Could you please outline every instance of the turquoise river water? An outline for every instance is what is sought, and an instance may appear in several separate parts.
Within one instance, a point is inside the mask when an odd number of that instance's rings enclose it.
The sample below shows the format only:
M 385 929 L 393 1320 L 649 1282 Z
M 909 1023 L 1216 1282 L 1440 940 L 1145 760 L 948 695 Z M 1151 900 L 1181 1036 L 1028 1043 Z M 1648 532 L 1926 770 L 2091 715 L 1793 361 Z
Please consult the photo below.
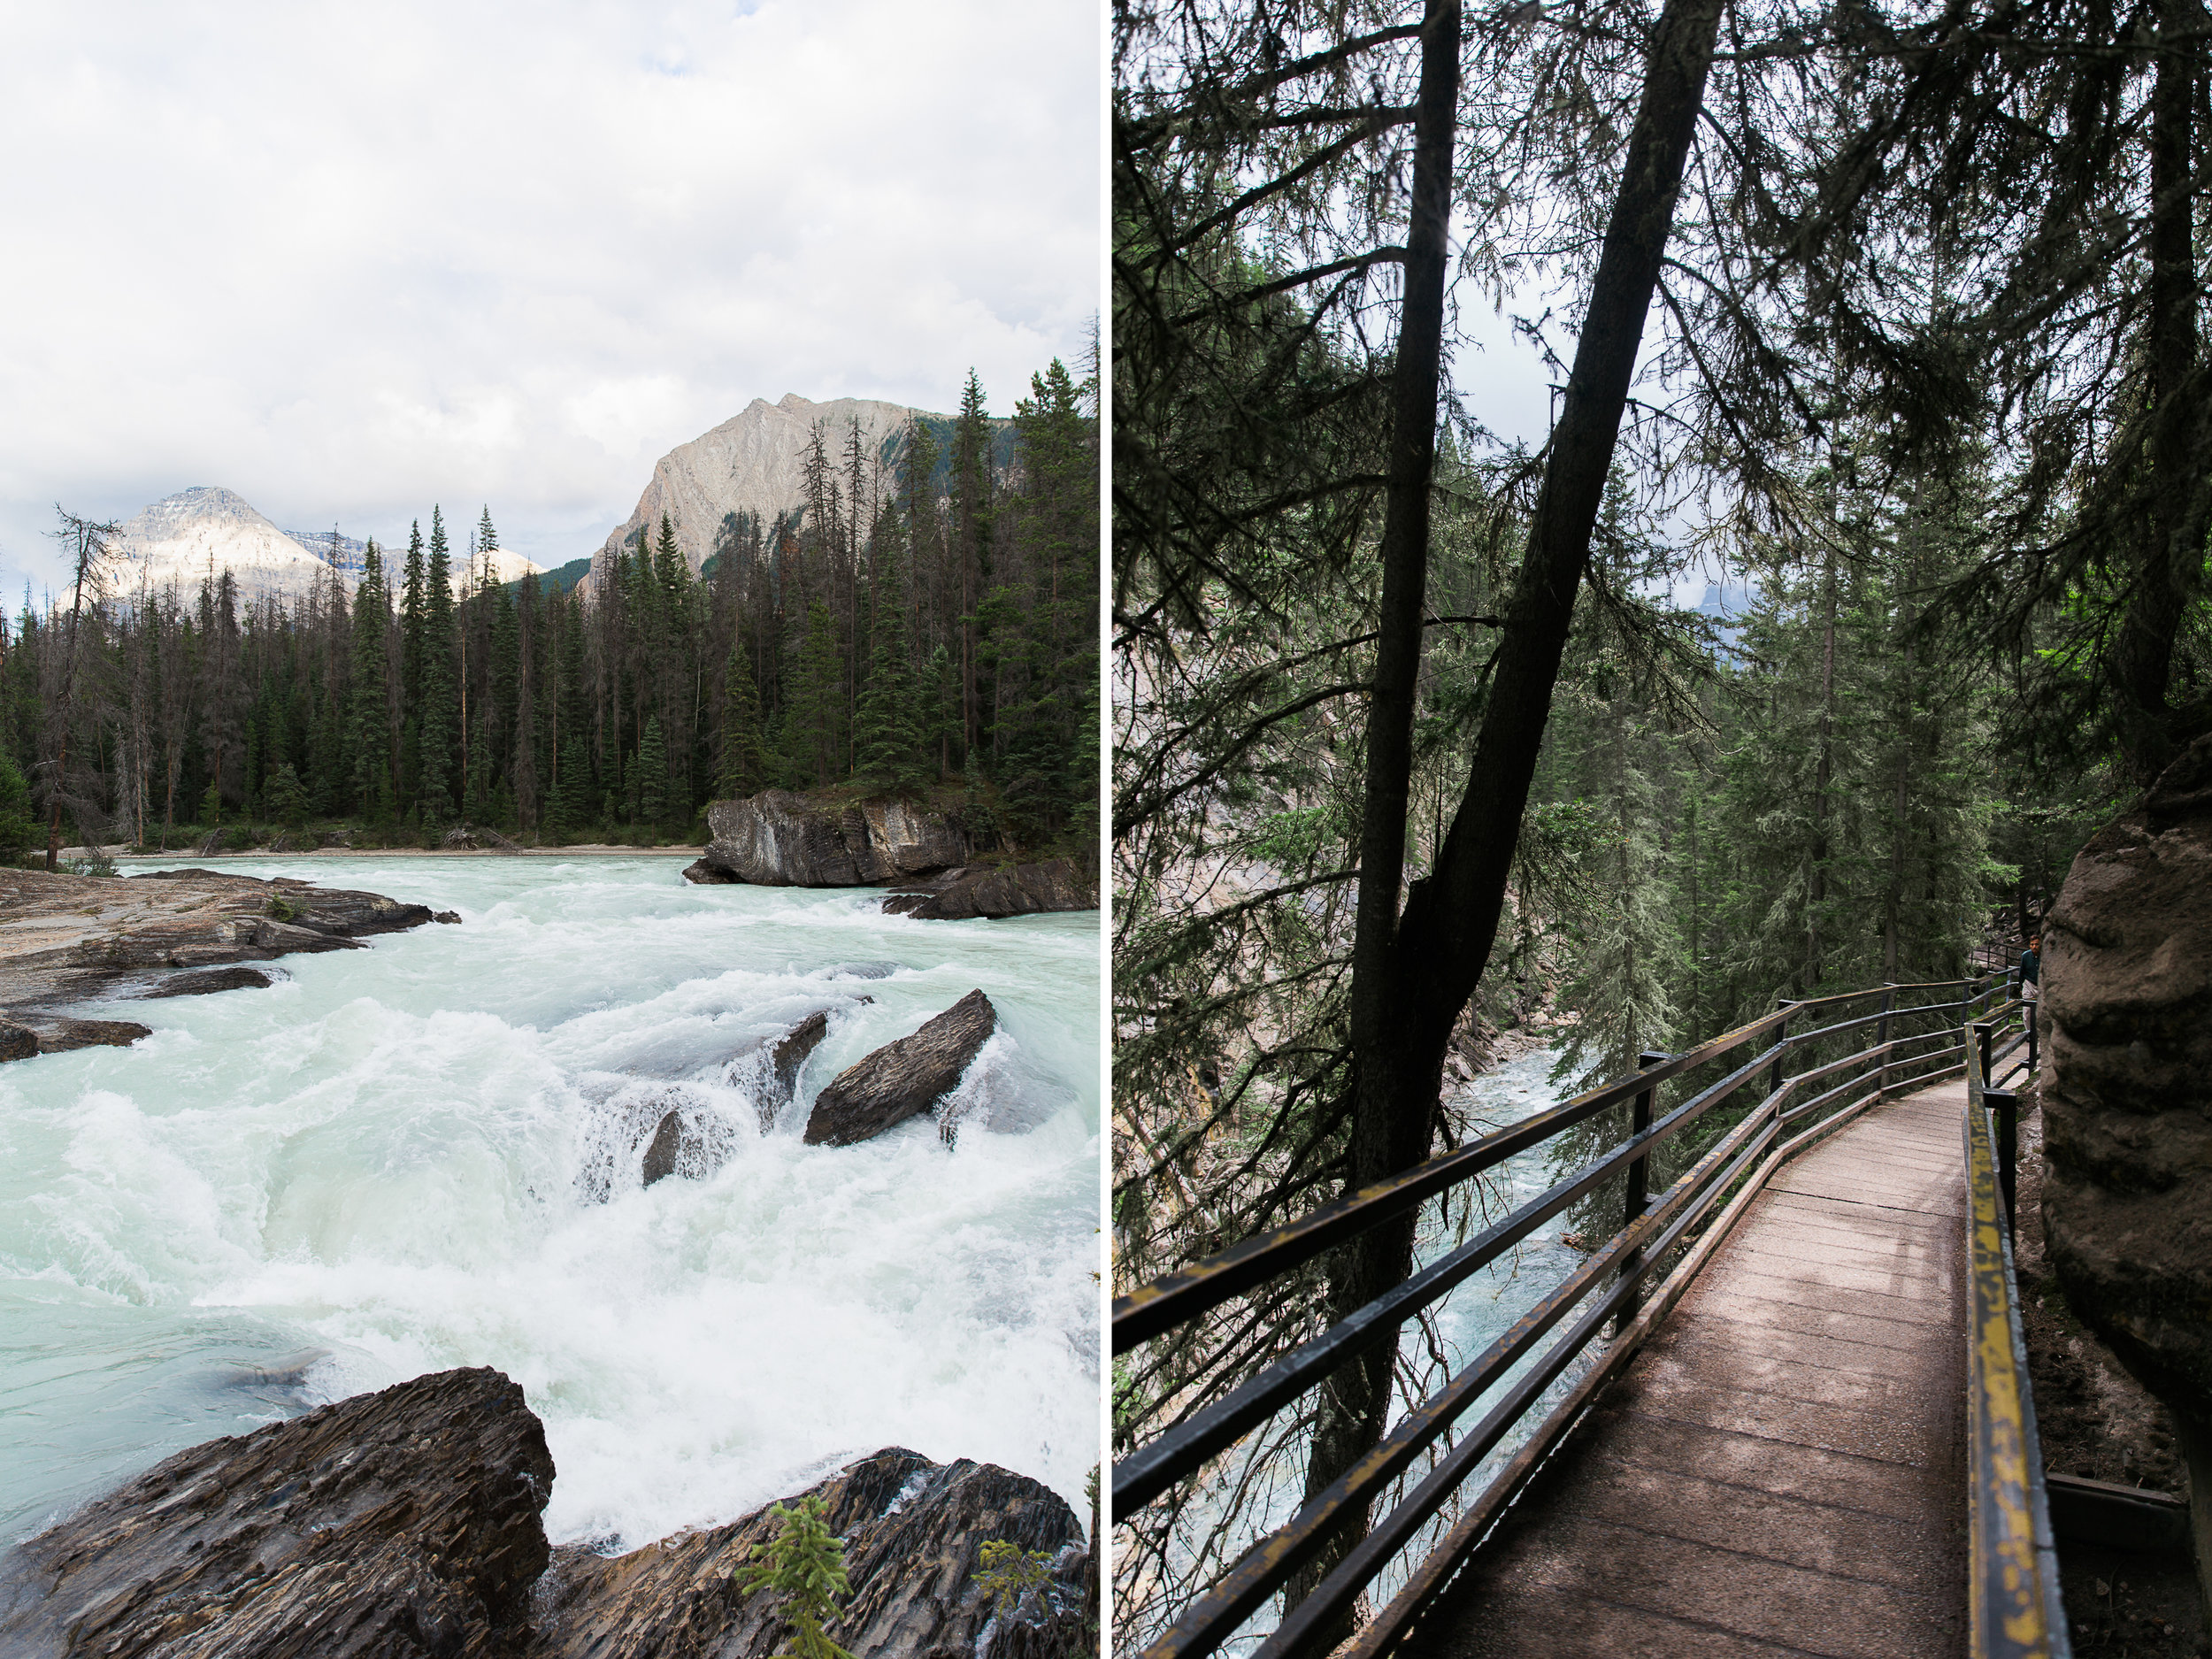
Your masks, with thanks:
M 548 1532 L 612 1549 L 737 1516 L 883 1445 L 995 1463 L 1046 1481 L 1076 1505 L 1098 1450 L 1099 938 L 1096 913 L 953 924 L 881 916 L 872 892 L 685 887 L 674 858 L 316 858 L 226 862 L 225 868 L 370 889 L 463 917 L 340 951 L 266 964 L 273 987 L 103 1008 L 155 1027 L 150 1039 L 0 1068 L 0 1547 L 178 1449 L 437 1369 L 488 1363 L 518 1380 L 545 1425 L 557 1470 Z M 1000 1029 L 962 1081 L 954 1146 L 925 1118 L 857 1148 L 804 1147 L 807 1103 L 833 1073 L 980 987 L 998 1008 Z M 731 1057 L 820 1007 L 831 1020 L 790 1103 L 764 1129 L 758 1060 Z M 726 1159 L 710 1172 L 641 1186 L 641 1144 L 672 1108 Z

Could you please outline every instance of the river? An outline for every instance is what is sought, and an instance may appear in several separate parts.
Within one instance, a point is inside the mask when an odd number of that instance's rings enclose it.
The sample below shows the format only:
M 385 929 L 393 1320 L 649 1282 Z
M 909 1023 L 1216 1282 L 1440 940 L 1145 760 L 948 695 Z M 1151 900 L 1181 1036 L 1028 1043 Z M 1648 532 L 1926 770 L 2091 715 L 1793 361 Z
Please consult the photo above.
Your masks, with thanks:
M 369 889 L 462 916 L 340 951 L 265 964 L 272 987 L 104 1007 L 155 1028 L 135 1046 L 41 1057 L 0 1069 L 0 1544 L 15 1542 L 175 1450 L 438 1369 L 492 1364 L 518 1381 L 541 1420 L 558 1472 L 546 1520 L 550 1536 L 616 1549 L 741 1514 L 884 1445 L 997 1463 L 1045 1481 L 1077 1507 L 1098 1449 L 1099 934 L 1095 912 L 952 924 L 882 916 L 872 892 L 684 886 L 678 860 L 656 857 L 325 857 L 224 861 L 224 870 Z M 803 1146 L 805 1105 L 833 1074 L 979 987 L 998 1008 L 1000 1028 L 964 1079 L 956 1145 L 924 1118 L 851 1148 Z M 757 1064 L 729 1056 L 820 1007 L 832 1012 L 791 1104 L 764 1131 Z M 639 1137 L 675 1107 L 727 1152 L 712 1173 L 641 1184 Z

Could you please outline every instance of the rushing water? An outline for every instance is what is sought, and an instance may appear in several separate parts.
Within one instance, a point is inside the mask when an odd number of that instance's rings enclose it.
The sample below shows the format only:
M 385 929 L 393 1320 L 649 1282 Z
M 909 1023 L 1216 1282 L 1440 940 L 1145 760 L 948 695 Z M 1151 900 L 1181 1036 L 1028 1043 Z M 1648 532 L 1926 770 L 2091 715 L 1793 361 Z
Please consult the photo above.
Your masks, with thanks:
M 1076 1505 L 1097 1451 L 1098 933 L 1094 913 L 947 924 L 881 916 L 874 893 L 683 886 L 672 859 L 585 857 L 241 860 L 224 868 L 370 889 L 460 913 L 464 923 L 376 938 L 366 949 L 281 959 L 272 988 L 130 1003 L 151 1038 L 0 1069 L 0 1544 L 18 1540 L 176 1449 L 434 1370 L 488 1363 L 514 1377 L 543 1421 L 558 1472 L 546 1523 L 554 1538 L 626 1546 L 740 1514 L 884 1444 L 995 1463 L 1044 1480 Z M 828 1077 L 980 986 L 999 1010 L 999 1031 L 963 1079 L 956 1145 L 925 1118 L 852 1148 L 803 1146 L 806 1106 Z M 830 1024 L 788 1106 L 763 1131 L 761 1065 L 737 1054 L 820 1008 Z M 641 1142 L 671 1108 L 727 1157 L 712 1173 L 641 1185 Z

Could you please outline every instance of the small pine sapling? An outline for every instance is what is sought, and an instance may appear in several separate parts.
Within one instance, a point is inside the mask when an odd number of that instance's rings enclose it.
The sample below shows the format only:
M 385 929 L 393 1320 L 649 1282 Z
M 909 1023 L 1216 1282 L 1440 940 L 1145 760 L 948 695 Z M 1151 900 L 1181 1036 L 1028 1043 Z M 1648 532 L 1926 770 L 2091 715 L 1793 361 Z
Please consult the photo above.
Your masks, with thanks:
M 1041 1592 L 1049 1580 L 1051 1556 L 1044 1551 L 1026 1550 L 1010 1540 L 989 1540 L 981 1545 L 979 1567 L 973 1576 L 976 1583 L 994 1602 L 995 1614 L 1003 1617 L 1011 1611 L 1030 1589 Z
M 766 1587 L 781 1597 L 779 1611 L 794 1632 L 790 1648 L 774 1659 L 853 1659 L 853 1655 L 827 1638 L 821 1627 L 836 1611 L 836 1602 L 849 1593 L 843 1561 L 843 1541 L 829 1533 L 820 1497 L 808 1494 L 793 1510 L 779 1502 L 768 1513 L 780 1525 L 775 1537 L 753 1546 L 754 1564 L 734 1578 L 736 1587 L 749 1594 Z

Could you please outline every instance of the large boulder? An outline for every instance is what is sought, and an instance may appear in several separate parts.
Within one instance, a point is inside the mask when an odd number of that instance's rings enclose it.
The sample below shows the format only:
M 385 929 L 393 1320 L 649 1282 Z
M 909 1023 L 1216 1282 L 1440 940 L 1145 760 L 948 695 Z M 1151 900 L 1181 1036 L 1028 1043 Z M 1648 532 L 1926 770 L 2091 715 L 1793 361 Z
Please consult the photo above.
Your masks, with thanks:
M 541 1428 L 517 1386 L 495 1370 L 440 1372 L 180 1454 L 0 1558 L 0 1651 L 13 1659 L 96 1654 L 112 1659 L 758 1659 L 778 1651 L 789 1639 L 773 1592 L 741 1593 L 733 1580 L 779 1525 L 765 1510 L 607 1559 L 580 1545 L 549 1550 L 541 1519 L 555 1474 Z M 884 1659 L 943 1659 L 980 1652 L 1003 1659 L 1071 1659 L 1095 1653 L 1096 1568 L 1075 1515 L 1055 1493 L 1025 1476 L 964 1460 L 941 1466 L 903 1448 L 885 1448 L 812 1486 L 843 1546 L 850 1593 L 828 1633 L 855 1654 Z M 1048 1557 L 1048 1580 L 1000 1615 L 975 1579 L 984 1544 L 997 1539 Z
M 529 1591 L 549 1559 L 541 1518 L 555 1473 L 541 1427 L 516 1385 L 495 1371 L 475 1368 L 427 1376 L 238 1437 L 212 1440 L 178 1455 L 0 1559 L 0 1650 L 15 1656 L 97 1653 L 112 1659 L 385 1659 L 417 1655 L 465 1659 L 503 1652 L 526 1624 Z
M 959 814 L 883 796 L 850 803 L 824 804 L 788 791 L 769 790 L 748 798 L 711 803 L 706 814 L 713 837 L 700 861 L 685 873 L 694 881 L 731 879 L 757 885 L 813 887 L 882 886 L 962 864 L 978 849 Z
M 2041 979 L 2051 1074 L 2042 1091 L 2047 1166 L 2042 1206 L 2050 1257 L 2071 1307 L 2172 1414 L 2190 1463 L 2200 1570 L 2212 1602 L 2212 737 L 2200 738 L 2155 784 L 2142 806 L 2097 833 L 2076 858 L 2045 929 Z
M 964 1071 L 995 1029 L 995 1010 L 983 992 L 978 988 L 907 1036 L 872 1052 L 833 1079 L 817 1096 L 803 1137 L 806 1144 L 848 1145 L 868 1140 L 919 1113 L 930 1110 L 958 1084 Z
M 1087 1633 L 1094 1578 L 1078 1518 L 1055 1493 L 1024 1476 L 964 1460 L 940 1466 L 909 1450 L 887 1448 L 809 1489 L 823 1500 L 829 1530 L 842 1540 L 850 1595 L 828 1632 L 842 1647 L 870 1659 L 941 1659 L 976 1653 L 994 1610 L 974 1579 L 984 1542 L 1002 1539 L 1051 1559 L 1050 1581 L 1002 1621 L 989 1652 L 1074 1656 L 1097 1652 L 1096 1636 Z M 787 1647 L 788 1634 L 770 1593 L 744 1594 L 733 1582 L 776 1526 L 764 1509 L 722 1526 L 681 1534 L 610 1560 L 573 1546 L 558 1550 L 537 1599 L 538 1629 L 531 1659 L 647 1659 L 676 1653 L 701 1659 L 761 1659 Z
M 1064 858 L 1035 863 L 960 868 L 946 873 L 920 891 L 894 894 L 883 900 L 884 911 L 926 919 L 1001 918 L 1027 914 L 1095 910 L 1099 902 L 1096 881 L 1072 861 Z

